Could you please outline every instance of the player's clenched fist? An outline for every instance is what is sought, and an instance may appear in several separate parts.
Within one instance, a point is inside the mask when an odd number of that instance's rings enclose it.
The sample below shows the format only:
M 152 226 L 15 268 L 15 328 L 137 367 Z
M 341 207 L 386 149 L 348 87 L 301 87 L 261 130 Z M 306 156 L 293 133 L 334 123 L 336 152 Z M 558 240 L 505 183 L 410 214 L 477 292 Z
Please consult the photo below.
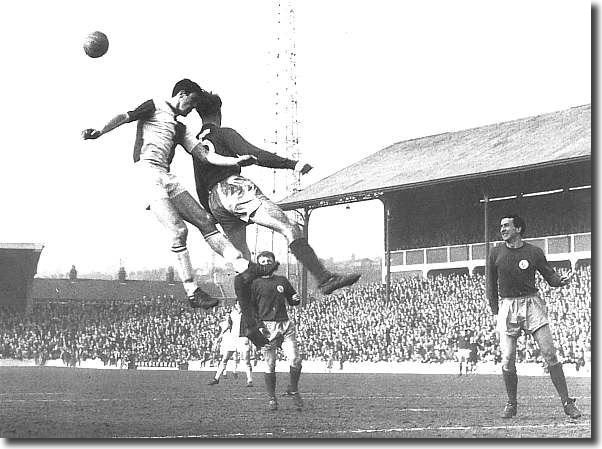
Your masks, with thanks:
M 100 137 L 101 133 L 100 131 L 93 129 L 88 128 L 88 129 L 83 130 L 81 134 L 84 140 L 93 139 Z

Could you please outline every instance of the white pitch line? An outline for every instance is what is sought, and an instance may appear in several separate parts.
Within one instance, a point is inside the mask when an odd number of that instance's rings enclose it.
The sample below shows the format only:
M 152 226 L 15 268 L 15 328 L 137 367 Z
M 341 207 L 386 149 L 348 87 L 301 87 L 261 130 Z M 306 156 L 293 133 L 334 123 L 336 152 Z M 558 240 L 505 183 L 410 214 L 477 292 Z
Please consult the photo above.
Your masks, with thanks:
M 16 399 L 2 400 L 1 402 L 2 404 L 7 403 L 15 403 L 38 402 L 42 402 L 55 403 L 59 402 L 76 403 L 83 403 L 104 402 L 119 401 L 123 399 L 117 398 L 100 398 L 98 399 L 91 399 L 93 400 L 85 399 L 77 399 L 79 400 L 71 399 Z
M 36 398 L 26 399 L 22 398 L 18 399 L 2 399 L 1 403 L 24 402 L 87 402 L 85 403 L 116 401 L 123 401 L 127 399 L 123 397 L 113 398 L 80 398 L 76 399 L 34 399 Z M 321 401 L 328 400 L 407 400 L 413 398 L 406 396 L 372 396 L 368 397 L 354 396 L 321 396 L 317 394 L 303 394 L 307 398 L 314 398 Z M 187 400 L 204 399 L 203 397 L 191 396 L 175 398 L 166 396 L 167 397 L 158 397 L 146 399 L 152 401 L 173 401 L 174 399 Z M 428 396 L 420 396 L 420 399 L 425 400 L 442 399 L 449 400 L 454 399 L 450 397 Z M 250 401 L 261 400 L 263 396 L 237 398 L 234 396 L 230 397 L 234 399 Z M 485 399 L 490 400 L 492 396 L 475 396 L 471 397 L 463 397 L 463 399 Z M 537 396 L 531 397 L 528 399 L 553 399 L 557 396 L 552 395 L 548 396 Z M 417 411 L 430 411 L 434 409 L 406 408 L 400 410 Z M 586 399 L 591 399 L 591 396 L 577 396 L 576 398 L 581 400 Z M 50 393 L 47 395 L 58 395 L 63 393 Z M 146 400 L 139 397 L 131 399 L 140 400 Z M 14 397 L 19 395 L 9 395 Z
M 305 436 L 312 435 L 370 434 L 378 433 L 436 431 L 472 431 L 503 430 L 519 430 L 552 428 L 569 427 L 574 428 L 591 427 L 591 422 L 578 422 L 580 423 L 519 425 L 491 426 L 449 426 L 427 427 L 417 427 L 378 429 L 367 429 L 345 430 L 328 431 L 328 430 L 312 432 L 313 431 L 295 432 L 276 434 L 272 432 L 258 433 L 241 433 L 219 434 L 179 435 L 153 436 L 121 437 L 116 436 L 113 438 L 125 438 L 129 439 L 134 438 L 164 439 L 177 438 L 227 438 L 240 437 L 244 438 L 263 437 L 272 437 L 276 436 L 285 438 L 296 435 L 301 435 Z
M 61 392 L 13 392 L 11 393 L 0 393 L 0 396 L 15 396 L 19 395 L 24 396 L 33 396 L 38 395 L 36 396 L 43 395 L 65 395 L 65 393 Z
M 435 409 L 423 408 L 402 408 L 398 410 L 400 411 L 404 411 L 419 412 L 423 412 L 432 411 Z
M 467 396 L 463 395 L 459 396 L 427 396 L 419 394 L 413 394 L 393 396 L 340 396 L 320 395 L 322 394 L 307 392 L 309 393 L 303 393 L 303 397 L 313 397 L 321 399 L 319 400 L 338 399 L 369 400 L 373 399 L 377 400 L 382 399 L 426 399 L 424 400 L 433 399 L 449 400 L 458 399 L 468 399 L 472 400 L 485 399 L 490 400 L 493 396 Z M 537 399 L 555 399 L 559 396 L 551 394 L 551 395 L 528 396 L 528 400 Z M 574 396 L 578 399 L 591 399 L 591 396 Z
M 48 403 L 88 403 L 101 402 L 122 401 L 122 398 L 114 398 L 110 399 L 90 399 L 92 400 L 80 399 L 76 400 L 70 399 L 20 399 L 2 400 L 2 403 L 21 403 L 32 402 L 39 403 L 37 402 Z M 399 411 L 404 412 L 427 412 L 434 411 L 434 409 L 426 408 L 400 408 Z M 153 401 L 163 400 L 163 398 L 159 399 L 155 398 L 150 399 Z M 255 400 L 261 398 L 246 398 Z

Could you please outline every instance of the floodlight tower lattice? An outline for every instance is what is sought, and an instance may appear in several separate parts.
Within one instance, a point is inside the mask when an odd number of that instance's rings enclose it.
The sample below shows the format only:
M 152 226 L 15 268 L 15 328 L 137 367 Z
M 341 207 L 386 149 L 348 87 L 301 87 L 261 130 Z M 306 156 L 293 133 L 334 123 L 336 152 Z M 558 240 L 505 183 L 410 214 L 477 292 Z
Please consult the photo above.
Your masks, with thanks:
M 301 160 L 302 156 L 299 141 L 300 122 L 298 115 L 298 105 L 296 49 L 296 29 L 295 0 L 273 0 L 273 41 L 274 45 L 270 53 L 272 68 L 271 84 L 273 101 L 273 128 L 271 136 L 266 143 L 270 144 L 272 151 L 284 157 L 295 160 Z M 272 178 L 272 196 L 276 199 L 280 199 L 301 189 L 300 175 L 290 170 L 274 170 Z M 287 275 L 297 276 L 298 267 L 293 268 L 294 273 L 291 272 L 290 255 L 285 251 L 287 259 Z M 271 247 L 274 252 L 274 233 L 271 232 Z M 293 220 L 298 222 L 298 217 L 294 214 L 286 213 Z
M 299 145 L 299 136 L 300 122 L 298 116 L 298 99 L 296 69 L 296 46 L 295 42 L 296 24 L 294 0 L 273 0 L 274 28 L 274 46 L 271 56 L 273 67 L 272 83 L 273 101 L 273 120 L 274 127 L 270 142 L 274 151 L 281 156 L 300 161 L 302 155 Z M 274 171 L 273 194 L 277 198 L 281 198 L 300 189 L 300 177 L 291 171 L 279 172 Z

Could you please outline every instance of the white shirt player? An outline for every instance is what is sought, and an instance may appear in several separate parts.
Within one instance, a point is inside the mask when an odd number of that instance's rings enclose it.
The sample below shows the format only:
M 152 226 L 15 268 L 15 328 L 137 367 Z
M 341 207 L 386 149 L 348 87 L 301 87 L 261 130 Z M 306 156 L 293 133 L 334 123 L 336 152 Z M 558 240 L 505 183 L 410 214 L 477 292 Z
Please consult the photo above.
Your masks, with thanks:
M 223 321 L 220 325 L 222 332 L 221 351 L 223 353 L 231 351 L 233 352 L 237 351 L 242 352 L 249 350 L 248 338 L 244 337 L 240 337 L 241 311 L 236 305 L 228 315 L 228 319 Z
M 128 120 L 138 120 L 137 127 L 136 141 L 134 151 L 134 162 L 144 161 L 168 170 L 174 155 L 176 145 L 184 132 L 184 125 L 176 119 L 178 113 L 167 101 L 153 99 L 145 102 L 132 111 L 128 112 Z
M 209 152 L 216 153 L 212 143 L 204 138 L 208 131 L 198 134 L 190 130 L 181 122 L 176 119 L 177 113 L 167 101 L 163 100 L 152 99 L 143 103 L 134 110 L 127 113 L 128 120 L 132 121 L 137 120 L 137 130 L 133 156 L 135 162 L 144 161 L 168 171 L 174 156 L 176 146 L 180 145 L 191 155 L 194 148 L 200 143 L 206 147 Z

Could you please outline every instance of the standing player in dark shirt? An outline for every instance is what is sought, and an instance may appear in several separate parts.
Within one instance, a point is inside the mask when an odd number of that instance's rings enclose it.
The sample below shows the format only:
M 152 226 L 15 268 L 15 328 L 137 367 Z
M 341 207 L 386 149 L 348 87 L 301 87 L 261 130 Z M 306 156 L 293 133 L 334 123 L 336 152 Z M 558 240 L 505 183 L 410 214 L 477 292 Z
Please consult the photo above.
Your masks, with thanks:
M 277 410 L 277 401 L 275 392 L 276 382 L 276 371 L 277 349 L 281 346 L 290 365 L 290 382 L 286 393 L 292 397 L 294 406 L 300 411 L 304 405 L 298 390 L 298 383 L 301 371 L 302 362 L 297 344 L 295 323 L 289 320 L 286 305 L 297 306 L 300 302 L 295 291 L 286 277 L 273 274 L 278 267 L 274 254 L 266 250 L 258 255 L 257 262 L 260 266 L 270 267 L 269 274 L 256 278 L 251 282 L 249 298 L 252 311 L 255 315 L 268 343 L 262 347 L 266 366 L 265 380 L 269 401 L 269 410 Z
M 230 167 L 218 166 L 195 159 L 193 160 L 197 192 L 201 203 L 209 210 L 220 224 L 231 242 L 249 259 L 250 253 L 246 239 L 246 226 L 250 223 L 255 223 L 278 232 L 288 240 L 291 253 L 301 262 L 316 279 L 322 294 L 329 294 L 337 289 L 354 284 L 360 277 L 359 273 L 345 274 L 332 273 L 323 266 L 297 224 L 291 221 L 279 206 L 266 197 L 254 183 L 241 175 L 241 167 Z M 234 130 L 230 128 L 221 127 L 221 98 L 213 93 L 202 91 L 196 110 L 204 123 L 198 137 L 206 142 L 217 155 L 236 158 L 245 155 L 255 156 L 258 165 L 271 168 L 292 169 L 303 175 L 312 169 L 311 165 L 281 157 L 253 146 Z
M 521 240 L 527 228 L 524 220 L 515 214 L 502 217 L 500 230 L 504 244 L 492 248 L 488 262 L 488 274 L 487 295 L 492 312 L 497 316 L 497 327 L 499 332 L 502 355 L 502 372 L 508 396 L 508 400 L 503 412 L 504 419 L 517 415 L 517 400 L 516 345 L 521 329 L 533 335 L 549 368 L 549 372 L 553 383 L 560 396 L 565 413 L 573 419 L 582 415 L 575 405 L 575 399 L 569 396 L 562 365 L 558 360 L 547 316 L 547 309 L 544 299 L 540 297 L 535 281 L 535 272 L 539 271 L 550 286 L 559 287 L 569 284 L 571 276 L 559 276 L 549 264 L 542 249 Z
M 458 349 L 456 353 L 456 358 L 459 363 L 459 376 L 462 376 L 462 368 L 465 363 L 465 374 L 468 375 L 468 371 L 469 365 L 468 361 L 470 354 L 470 340 L 472 333 L 470 329 L 465 329 L 464 332 L 459 335 L 457 339 Z

